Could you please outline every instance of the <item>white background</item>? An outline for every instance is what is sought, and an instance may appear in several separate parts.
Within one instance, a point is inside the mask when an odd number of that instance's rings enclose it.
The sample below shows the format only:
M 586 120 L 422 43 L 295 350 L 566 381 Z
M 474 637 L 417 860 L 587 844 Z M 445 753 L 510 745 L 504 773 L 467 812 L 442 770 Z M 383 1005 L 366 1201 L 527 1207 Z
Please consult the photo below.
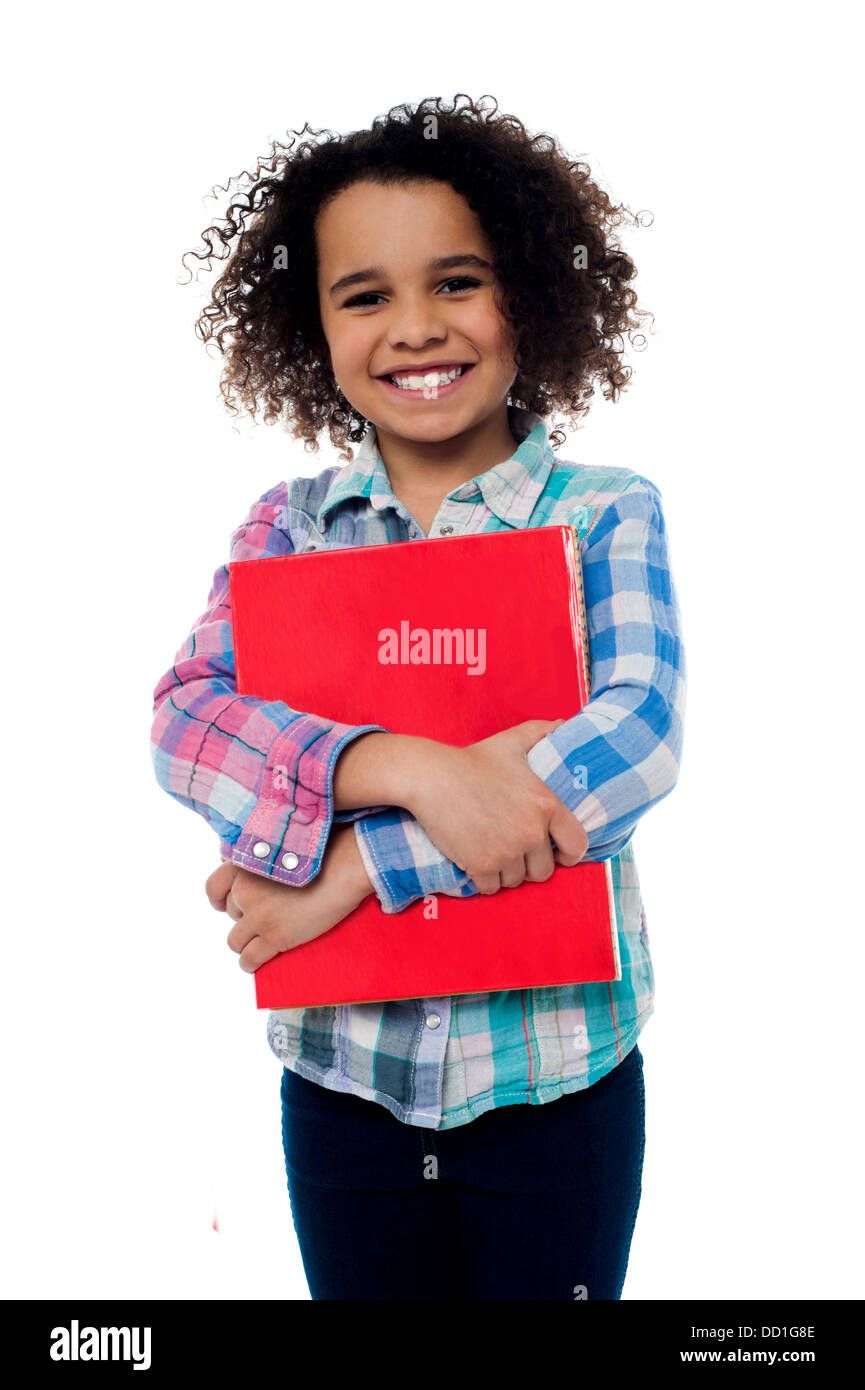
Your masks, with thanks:
M 11 18 L 5 94 L 3 335 L 7 352 L 4 731 L 5 951 L 0 1018 L 3 1065 L 3 1295 L 7 1297 L 308 1298 L 286 1191 L 280 1129 L 279 1064 L 265 1042 L 265 1018 L 202 888 L 219 859 L 214 832 L 156 786 L 148 750 L 153 690 L 200 612 L 233 530 L 268 486 L 338 461 L 327 445 L 314 457 L 277 428 L 234 424 L 218 398 L 219 365 L 192 333 L 205 285 L 188 285 L 179 260 L 224 206 L 205 196 L 303 123 L 347 133 L 403 100 L 490 92 L 533 131 L 550 131 L 632 210 L 650 209 L 653 225 L 622 234 L 639 267 L 639 299 L 657 318 L 631 387 L 615 406 L 598 399 L 561 457 L 636 468 L 662 489 L 690 672 L 684 760 L 678 787 L 634 835 L 657 981 L 656 1011 L 643 1035 L 648 1131 L 641 1203 L 624 1298 L 861 1298 L 861 1007 L 862 997 L 860 555 L 861 229 L 851 7 L 833 4 L 478 6 L 294 7 L 251 2 L 237 5 L 49 6 Z

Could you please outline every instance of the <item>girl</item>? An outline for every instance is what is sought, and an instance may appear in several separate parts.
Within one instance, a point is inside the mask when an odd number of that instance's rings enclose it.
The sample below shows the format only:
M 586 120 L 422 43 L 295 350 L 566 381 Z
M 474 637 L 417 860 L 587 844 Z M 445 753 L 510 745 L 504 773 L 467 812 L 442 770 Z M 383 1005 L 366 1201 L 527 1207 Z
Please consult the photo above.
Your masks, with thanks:
M 464 748 L 392 733 L 380 725 L 353 726 L 236 693 L 227 566 L 216 570 L 206 609 L 156 688 L 152 744 L 158 782 L 218 832 L 222 863 L 205 885 L 210 902 L 234 921 L 227 942 L 247 971 L 336 925 L 372 891 L 390 913 L 428 894 L 496 893 L 549 877 L 557 863 L 610 859 L 620 929 L 621 981 L 329 1008 L 271 1010 L 267 1040 L 280 1061 L 284 1153 L 292 1214 L 313 1299 L 620 1299 L 640 1196 L 645 1130 L 640 1033 L 653 1009 L 654 979 L 631 840 L 637 821 L 675 786 L 683 741 L 684 661 L 660 495 L 652 481 L 626 468 L 588 467 L 559 459 L 544 417 L 559 407 L 573 420 L 586 411 L 595 381 L 613 401 L 628 382 L 620 335 L 638 326 L 633 264 L 611 237 L 624 214 L 550 136 L 530 138 L 519 120 L 459 94 L 449 108 L 438 99 L 396 108 L 361 132 L 280 146 L 204 239 L 230 258 L 196 327 L 227 356 L 222 388 L 227 405 L 285 421 L 312 451 L 324 429 L 346 462 L 266 491 L 231 537 L 230 560 L 570 522 L 580 533 L 593 681 L 592 698 L 580 713 L 531 721 Z

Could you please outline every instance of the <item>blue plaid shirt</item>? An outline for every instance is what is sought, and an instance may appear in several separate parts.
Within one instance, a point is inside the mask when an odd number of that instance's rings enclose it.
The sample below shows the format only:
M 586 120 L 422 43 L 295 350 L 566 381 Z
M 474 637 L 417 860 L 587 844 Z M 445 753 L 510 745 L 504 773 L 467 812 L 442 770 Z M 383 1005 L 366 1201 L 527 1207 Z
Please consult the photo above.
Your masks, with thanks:
M 510 406 L 509 421 L 517 446 L 511 458 L 453 489 L 442 501 L 429 537 L 569 523 L 578 529 L 583 569 L 593 694 L 584 708 L 529 750 L 528 764 L 580 819 L 589 839 L 585 860 L 609 860 L 618 916 L 622 977 L 620 981 L 358 1005 L 269 1011 L 268 1044 L 284 1065 L 314 1082 L 382 1104 L 404 1123 L 441 1129 L 464 1124 L 491 1108 L 514 1103 L 542 1104 L 592 1084 L 628 1055 L 653 1010 L 654 978 L 632 839 L 638 820 L 674 788 L 681 756 L 685 702 L 685 662 L 660 493 L 651 481 L 627 468 L 586 467 L 555 457 L 543 419 Z M 306 882 L 318 872 L 332 822 L 354 821 L 359 850 L 384 911 L 391 913 L 428 894 L 470 895 L 478 891 L 470 878 L 437 850 L 413 815 L 399 807 L 378 807 L 334 813 L 332 777 L 337 755 L 351 738 L 378 726 L 342 727 L 276 704 L 232 696 L 233 662 L 225 566 L 215 576 L 210 606 L 157 688 L 153 749 L 157 778 L 177 799 L 199 811 L 219 834 L 222 855 L 290 884 Z M 421 527 L 394 495 L 370 425 L 356 460 L 278 485 L 259 499 L 232 538 L 231 560 L 335 546 L 423 540 Z M 311 804 L 280 809 L 278 825 L 263 788 L 268 767 L 285 756 L 295 738 L 298 780 Z M 221 764 L 220 776 L 195 777 L 204 725 L 211 741 L 209 766 Z M 251 858 L 249 845 L 265 833 L 274 851 L 265 862 Z M 230 709 L 236 722 L 239 703 L 247 723 L 232 730 L 213 714 Z

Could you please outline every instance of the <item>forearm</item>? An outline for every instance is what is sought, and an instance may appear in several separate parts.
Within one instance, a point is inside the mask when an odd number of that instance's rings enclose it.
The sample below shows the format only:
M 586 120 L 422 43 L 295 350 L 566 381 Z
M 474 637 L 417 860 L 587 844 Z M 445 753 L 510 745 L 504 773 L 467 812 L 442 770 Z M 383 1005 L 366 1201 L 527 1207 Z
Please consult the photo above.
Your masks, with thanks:
M 436 847 L 416 818 L 408 810 L 393 806 L 355 821 L 353 828 L 365 872 L 384 910 L 389 913 L 398 912 L 417 899 L 437 894 L 462 897 L 473 896 L 479 891 L 472 879 Z
M 339 812 L 367 807 L 400 806 L 411 809 L 413 804 L 412 787 L 423 774 L 424 760 L 429 757 L 434 740 L 390 733 L 369 732 L 353 740 L 338 757 L 333 774 L 334 808 Z
M 341 876 L 341 888 L 345 895 L 343 904 L 348 914 L 363 900 L 374 892 L 374 885 L 366 869 L 363 857 L 359 849 L 353 824 L 341 827 L 335 827 L 331 834 L 326 862 L 334 872 L 337 868 Z

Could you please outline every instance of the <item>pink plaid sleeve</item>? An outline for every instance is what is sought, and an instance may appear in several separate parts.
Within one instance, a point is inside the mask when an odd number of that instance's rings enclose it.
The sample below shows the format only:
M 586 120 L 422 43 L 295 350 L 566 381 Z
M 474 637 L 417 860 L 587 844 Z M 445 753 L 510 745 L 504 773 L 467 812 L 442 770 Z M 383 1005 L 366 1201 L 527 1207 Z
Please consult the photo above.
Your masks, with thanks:
M 353 726 L 290 708 L 283 702 L 238 695 L 236 687 L 228 566 L 223 564 L 214 575 L 206 608 L 154 690 L 151 754 L 157 781 L 174 799 L 198 812 L 218 834 L 221 856 L 255 873 L 292 885 L 303 885 L 319 873 L 334 815 L 333 772 L 338 755 L 350 741 L 368 731 L 391 732 L 376 724 Z M 231 534 L 230 561 L 293 553 L 291 538 L 282 521 L 286 513 L 287 487 L 282 482 L 253 504 L 245 522 Z M 377 807 L 341 814 L 339 820 L 350 820 L 385 808 Z

